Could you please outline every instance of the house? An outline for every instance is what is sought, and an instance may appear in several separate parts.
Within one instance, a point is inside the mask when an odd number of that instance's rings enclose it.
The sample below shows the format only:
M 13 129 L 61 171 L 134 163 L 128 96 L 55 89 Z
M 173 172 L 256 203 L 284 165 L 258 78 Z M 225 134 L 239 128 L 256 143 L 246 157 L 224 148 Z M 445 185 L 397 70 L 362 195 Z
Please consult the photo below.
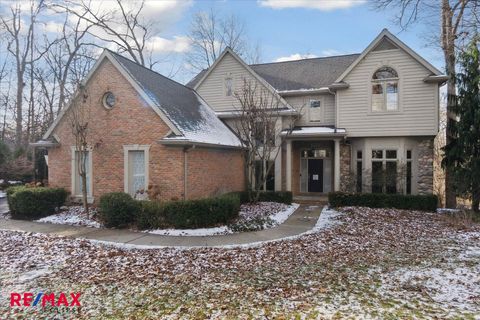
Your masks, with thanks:
M 145 190 L 150 186 L 163 199 L 189 199 L 205 197 L 229 191 L 244 190 L 243 153 L 239 139 L 215 114 L 207 104 L 194 90 L 139 65 L 109 50 L 105 50 L 83 82 L 87 97 L 84 104 L 74 106 L 84 108 L 83 114 L 88 123 L 87 187 L 88 199 L 92 202 L 106 192 L 123 191 L 133 195 L 140 190 Z M 81 179 L 77 170 L 79 154 L 71 128 L 72 103 L 64 109 L 45 134 L 42 141 L 36 142 L 34 146 L 48 148 L 49 185 L 67 188 L 75 198 L 82 195 Z
M 439 119 L 439 88 L 447 79 L 442 73 L 387 30 L 385 28 L 362 53 L 356 54 L 282 62 L 248 65 L 230 49 L 225 50 L 209 69 L 203 71 L 188 83 L 215 111 L 217 116 L 234 129 L 238 114 L 239 102 L 234 93 L 248 78 L 281 102 L 282 116 L 276 119 L 278 130 L 275 142 L 280 151 L 277 157 L 270 159 L 274 163 L 268 185 L 262 186 L 267 189 L 290 190 L 296 195 L 320 194 L 336 190 L 415 194 L 432 194 L 433 182 L 433 141 L 438 131 Z M 288 129 L 293 120 L 295 125 L 294 130 Z
M 439 129 L 439 88 L 448 78 L 388 31 L 384 29 L 362 53 L 284 62 L 248 65 L 230 49 L 226 49 L 210 68 L 201 72 L 185 86 L 141 66 L 106 49 L 84 81 L 88 93 L 91 139 L 88 156 L 88 193 L 92 201 L 101 194 L 113 191 L 123 191 L 133 194 L 152 185 L 159 189 L 162 199 L 198 198 L 245 188 L 243 153 L 239 132 L 235 132 L 240 106 L 235 94 L 247 80 L 252 81 L 279 103 L 274 143 L 278 156 L 270 158 L 273 168 L 263 188 L 269 190 L 288 190 L 297 195 L 317 195 L 336 190 L 415 194 L 433 193 L 433 141 Z M 75 197 L 81 194 L 80 180 L 76 168 L 78 155 L 67 119 L 67 107 L 36 145 L 48 148 L 49 181 L 50 185 L 67 187 Z

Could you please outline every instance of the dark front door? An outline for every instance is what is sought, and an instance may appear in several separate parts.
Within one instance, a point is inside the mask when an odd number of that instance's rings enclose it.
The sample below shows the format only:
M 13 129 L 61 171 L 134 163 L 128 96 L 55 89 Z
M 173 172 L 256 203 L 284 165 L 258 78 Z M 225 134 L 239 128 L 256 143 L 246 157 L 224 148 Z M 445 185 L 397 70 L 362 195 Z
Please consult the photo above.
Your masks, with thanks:
M 309 178 L 308 183 L 308 192 L 323 192 L 323 159 L 309 159 L 308 162 L 308 174 Z

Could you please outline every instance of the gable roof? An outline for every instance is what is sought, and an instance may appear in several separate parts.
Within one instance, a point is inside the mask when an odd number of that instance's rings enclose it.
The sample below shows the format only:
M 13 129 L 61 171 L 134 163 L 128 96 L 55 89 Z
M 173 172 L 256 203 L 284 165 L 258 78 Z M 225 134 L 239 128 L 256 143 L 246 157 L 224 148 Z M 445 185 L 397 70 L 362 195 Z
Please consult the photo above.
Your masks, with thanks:
M 254 72 L 272 86 L 276 91 L 282 91 L 308 89 L 317 89 L 327 87 L 335 81 L 360 54 L 349 54 L 329 57 L 313 58 L 289 61 L 248 65 Z M 192 79 L 186 85 L 192 88 L 196 86 L 209 70 L 213 68 L 213 66 L 208 69 L 204 69 Z
M 84 81 L 85 83 L 104 58 L 109 59 L 127 79 L 172 130 L 172 134 L 163 139 L 176 139 L 185 143 L 197 143 L 233 147 L 240 147 L 241 143 L 237 136 L 217 117 L 214 112 L 194 90 L 140 65 L 112 51 L 105 49 L 98 61 Z M 44 139 L 50 135 L 57 123 L 54 123 Z
M 398 38 L 392 34 L 389 30 L 385 28 L 382 31 L 357 58 L 334 82 L 342 82 L 347 75 L 355 68 L 370 51 L 374 50 L 379 43 L 383 40 L 386 39 L 390 41 L 395 45 L 402 49 L 415 59 L 418 62 L 431 72 L 432 72 L 432 75 L 437 76 L 442 75 L 442 72 L 436 68 L 431 64 L 419 55 Z
M 288 103 L 285 99 L 280 96 L 277 91 L 273 86 L 260 76 L 235 53 L 230 47 L 226 47 L 220 56 L 214 63 L 211 67 L 201 72 L 193 79 L 197 79 L 191 88 L 196 89 L 208 76 L 215 68 L 226 55 L 229 54 L 241 65 L 258 81 L 276 98 L 289 110 L 294 110 Z
M 314 58 L 282 62 L 270 63 L 251 65 L 251 68 L 274 87 L 278 91 L 309 89 L 317 89 L 327 87 L 333 83 L 337 78 L 360 54 L 350 54 L 346 55 L 328 57 Z
M 311 58 L 298 60 L 248 65 L 249 69 L 264 80 L 275 89 L 279 93 L 291 91 L 309 90 L 325 88 L 342 81 L 349 72 L 371 51 L 381 45 L 383 40 L 388 41 L 388 44 L 402 49 L 412 56 L 416 60 L 426 68 L 431 71 L 433 76 L 441 76 L 442 72 L 429 63 L 386 29 L 382 31 L 361 54 L 353 54 L 316 58 Z M 215 63 L 208 69 L 203 70 L 186 84 L 192 88 L 197 88 L 200 83 L 216 65 Z

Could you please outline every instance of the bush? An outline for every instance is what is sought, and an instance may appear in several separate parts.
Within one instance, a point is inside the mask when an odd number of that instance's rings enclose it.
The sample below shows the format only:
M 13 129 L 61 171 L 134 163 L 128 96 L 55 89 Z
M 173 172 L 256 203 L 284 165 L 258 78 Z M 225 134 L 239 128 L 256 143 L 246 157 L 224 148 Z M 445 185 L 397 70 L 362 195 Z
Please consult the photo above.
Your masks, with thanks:
M 292 203 L 293 197 L 292 192 L 286 191 L 261 191 L 258 201 L 263 202 L 275 202 L 282 203 L 290 205 Z M 250 203 L 249 191 L 242 191 L 240 192 L 233 192 L 228 195 L 238 195 L 240 199 L 241 204 Z
M 137 228 L 141 230 L 150 229 L 161 229 L 169 227 L 166 222 L 164 210 L 164 203 L 157 201 L 139 201 L 140 205 L 140 209 L 138 213 L 136 218 L 136 222 Z
M 393 208 L 409 210 L 436 211 L 438 202 L 438 197 L 435 195 L 412 195 L 390 194 L 384 194 L 374 193 L 368 194 L 335 192 L 331 192 L 329 195 L 329 202 L 332 207 L 351 206 L 361 206 L 375 208 Z
M 50 188 L 42 187 L 28 188 L 24 186 L 19 186 L 15 187 L 11 187 L 7 189 L 7 199 L 11 214 L 13 219 L 38 219 L 55 213 L 55 209 L 63 205 L 64 204 L 68 194 L 66 190 L 62 188 Z
M 208 198 L 195 200 L 179 201 L 173 201 L 161 203 L 152 201 L 140 201 L 141 209 L 137 217 L 137 227 L 140 229 L 175 228 L 182 229 L 211 227 L 220 224 L 225 224 L 239 215 L 240 203 L 239 197 L 234 195 L 225 195 L 217 198 Z
M 140 206 L 139 202 L 134 200 L 129 194 L 121 192 L 114 192 L 101 195 L 99 203 L 99 217 L 100 219 L 106 227 L 113 227 L 118 228 L 125 227 L 134 222 L 136 217 L 140 211 Z

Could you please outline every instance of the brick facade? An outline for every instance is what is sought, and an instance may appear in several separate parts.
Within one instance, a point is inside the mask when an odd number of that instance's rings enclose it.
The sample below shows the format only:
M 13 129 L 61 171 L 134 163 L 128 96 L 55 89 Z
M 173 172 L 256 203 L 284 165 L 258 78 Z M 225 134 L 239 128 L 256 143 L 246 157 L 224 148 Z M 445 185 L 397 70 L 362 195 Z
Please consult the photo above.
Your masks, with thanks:
M 146 104 L 136 91 L 110 61 L 104 60 L 87 84 L 88 97 L 86 106 L 89 117 L 89 145 L 93 148 L 92 157 L 93 196 L 97 199 L 102 194 L 115 191 L 124 191 L 124 145 L 149 145 L 149 183 L 156 185 L 160 188 L 161 199 L 184 198 L 184 151 L 182 147 L 165 146 L 158 143 L 170 130 L 151 107 Z M 187 191 L 188 198 L 206 197 L 222 191 L 244 190 L 244 179 L 242 153 L 239 149 L 198 148 L 190 151 L 189 156 Z M 64 117 L 54 131 L 54 136 L 59 138 L 60 147 L 49 149 L 49 185 L 71 189 L 71 166 L 72 156 L 71 147 L 75 143 L 70 129 L 68 118 Z M 102 104 L 102 97 L 106 91 L 114 92 L 116 99 L 115 106 L 108 111 Z

